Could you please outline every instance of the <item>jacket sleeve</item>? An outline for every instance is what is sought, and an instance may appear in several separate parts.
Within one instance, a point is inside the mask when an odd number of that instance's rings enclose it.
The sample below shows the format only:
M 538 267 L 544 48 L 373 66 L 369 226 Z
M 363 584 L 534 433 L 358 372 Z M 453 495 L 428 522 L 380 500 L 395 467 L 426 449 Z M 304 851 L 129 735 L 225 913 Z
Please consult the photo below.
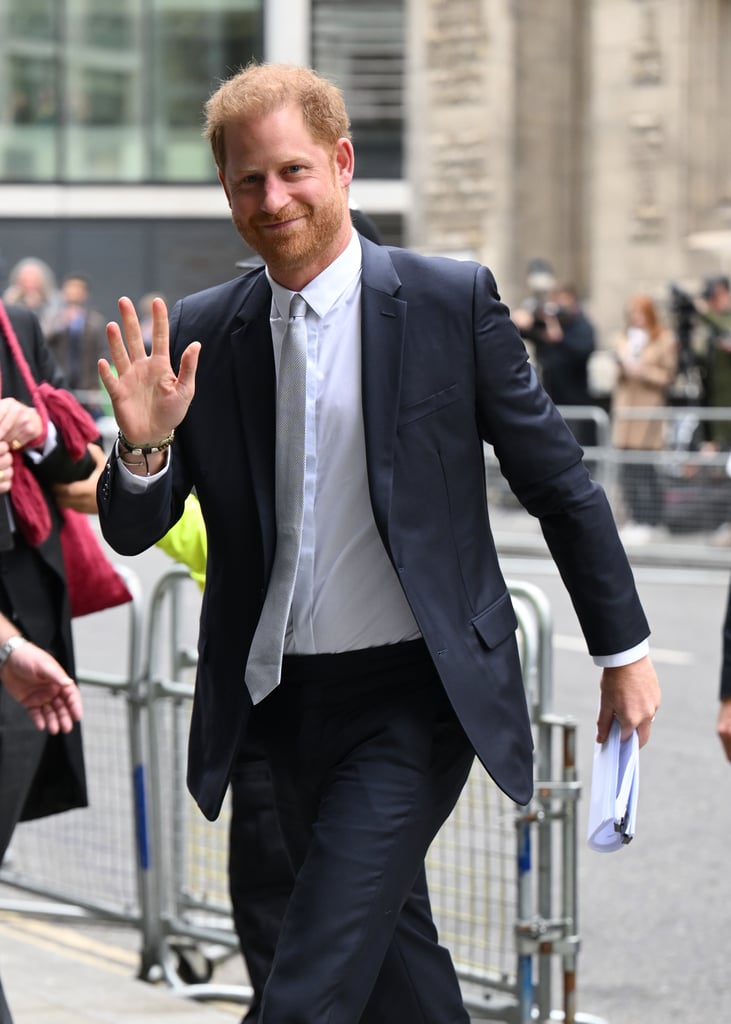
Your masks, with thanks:
M 485 440 L 492 444 L 505 477 L 521 504 L 539 521 L 545 539 L 575 608 L 590 654 L 601 657 L 629 650 L 647 638 L 650 631 L 604 489 L 592 479 L 582 460 L 582 452 L 566 424 L 536 378 L 518 334 L 498 298 L 492 276 L 482 267 L 476 278 L 475 315 L 477 374 L 477 406 Z

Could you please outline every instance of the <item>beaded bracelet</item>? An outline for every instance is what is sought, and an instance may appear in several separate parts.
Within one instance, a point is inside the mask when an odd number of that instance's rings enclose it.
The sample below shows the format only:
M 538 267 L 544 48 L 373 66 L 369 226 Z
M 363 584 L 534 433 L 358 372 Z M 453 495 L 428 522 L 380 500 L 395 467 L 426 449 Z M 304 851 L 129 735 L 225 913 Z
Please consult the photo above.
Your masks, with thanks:
M 162 452 L 172 444 L 175 436 L 175 430 L 173 429 L 168 436 L 155 444 L 136 444 L 128 440 L 120 429 L 118 433 L 118 443 L 125 451 L 134 454 L 141 454 L 145 456 L 156 453 Z

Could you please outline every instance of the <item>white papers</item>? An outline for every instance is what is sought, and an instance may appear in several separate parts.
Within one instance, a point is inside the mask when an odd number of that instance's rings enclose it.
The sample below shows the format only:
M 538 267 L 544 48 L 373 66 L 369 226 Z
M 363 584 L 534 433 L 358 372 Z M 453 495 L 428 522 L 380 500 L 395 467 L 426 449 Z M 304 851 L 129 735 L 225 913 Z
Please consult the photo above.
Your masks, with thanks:
M 620 740 L 620 723 L 614 720 L 605 744 L 595 743 L 587 839 L 590 848 L 599 852 L 611 852 L 630 842 L 635 832 L 639 784 L 639 742 L 636 730 L 625 742 Z

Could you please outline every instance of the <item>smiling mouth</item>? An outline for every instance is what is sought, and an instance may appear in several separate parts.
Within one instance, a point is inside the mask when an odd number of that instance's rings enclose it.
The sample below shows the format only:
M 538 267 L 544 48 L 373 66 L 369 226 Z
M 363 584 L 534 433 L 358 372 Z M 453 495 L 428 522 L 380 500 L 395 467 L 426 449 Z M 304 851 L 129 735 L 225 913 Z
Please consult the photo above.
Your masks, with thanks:
M 259 223 L 258 227 L 263 230 L 278 230 L 285 229 L 293 225 L 302 219 L 301 217 L 294 217 L 279 221 Z
M 286 212 L 282 211 L 285 214 L 275 218 L 261 219 L 257 221 L 256 226 L 258 229 L 266 231 L 277 231 L 286 229 L 307 218 L 307 215 L 304 210 Z

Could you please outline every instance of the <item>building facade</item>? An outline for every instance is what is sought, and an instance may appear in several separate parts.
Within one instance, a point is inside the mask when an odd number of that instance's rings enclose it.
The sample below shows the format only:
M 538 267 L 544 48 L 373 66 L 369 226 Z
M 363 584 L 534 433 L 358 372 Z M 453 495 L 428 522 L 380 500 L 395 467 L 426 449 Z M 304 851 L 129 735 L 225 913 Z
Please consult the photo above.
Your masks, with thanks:
M 403 176 L 404 8 L 400 0 L 122 0 L 6 0 L 0 7 L 0 266 L 0 285 L 20 259 L 32 256 L 46 261 L 58 276 L 80 272 L 91 278 L 94 303 L 109 317 L 116 315 L 116 299 L 121 293 L 136 298 L 153 290 L 172 300 L 237 274 L 236 263 L 250 254 L 231 225 L 229 211 L 207 143 L 201 137 L 203 104 L 218 82 L 251 59 L 314 64 L 341 84 L 348 99 L 359 156 L 358 177 L 352 192 L 359 206 L 373 215 L 387 240 L 401 242 L 406 204 Z
M 668 308 L 671 282 L 697 294 L 706 276 L 731 271 L 731 147 L 729 89 L 731 38 L 730 0 L 466 0 L 412 0 L 408 43 L 410 239 L 420 247 L 474 256 L 494 268 L 507 302 L 516 303 L 524 294 L 527 265 L 536 257 L 551 262 L 559 279 L 574 283 L 588 303 L 604 342 L 622 325 L 625 302 L 634 291 L 648 291 Z
M 312 64 L 342 85 L 351 111 L 357 159 L 353 198 L 378 222 L 386 241 L 480 260 L 493 267 L 507 302 L 521 300 L 529 260 L 548 259 L 559 278 L 576 284 L 605 338 L 621 324 L 625 300 L 638 289 L 665 300 L 673 280 L 692 291 L 731 262 L 731 159 L 730 104 L 731 0 L 383 0 L 4 0 L 0 17 L 0 278 L 23 256 L 43 257 L 59 275 L 78 270 L 91 276 L 96 304 L 111 317 L 117 295 L 158 291 L 171 299 L 236 274 L 235 263 L 247 255 L 233 227 L 201 129 L 201 107 L 217 81 L 251 58 Z

